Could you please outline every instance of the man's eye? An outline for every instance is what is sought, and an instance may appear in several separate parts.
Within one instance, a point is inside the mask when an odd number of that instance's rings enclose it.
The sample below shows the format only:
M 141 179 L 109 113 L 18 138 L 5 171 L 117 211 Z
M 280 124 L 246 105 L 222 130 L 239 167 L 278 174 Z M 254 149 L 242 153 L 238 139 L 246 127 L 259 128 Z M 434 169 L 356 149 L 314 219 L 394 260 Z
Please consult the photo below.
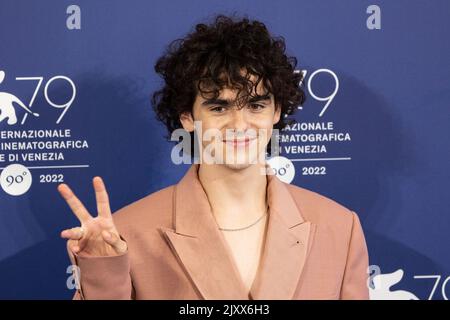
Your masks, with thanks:
M 212 111 L 217 113 L 221 113 L 227 110 L 226 109 L 226 108 L 222 106 L 217 106 L 219 107 L 214 107 L 210 109 Z
M 250 108 L 254 111 L 258 111 L 261 110 L 265 108 L 265 106 L 260 104 L 252 104 L 251 106 L 250 104 Z

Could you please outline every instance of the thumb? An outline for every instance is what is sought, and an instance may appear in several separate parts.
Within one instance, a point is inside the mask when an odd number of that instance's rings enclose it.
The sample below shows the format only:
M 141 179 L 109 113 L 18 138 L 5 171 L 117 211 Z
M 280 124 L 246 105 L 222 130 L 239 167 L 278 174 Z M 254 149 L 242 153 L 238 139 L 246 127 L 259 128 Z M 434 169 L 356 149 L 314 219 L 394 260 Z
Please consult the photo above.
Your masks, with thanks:
M 106 242 L 114 248 L 118 254 L 121 254 L 126 252 L 127 250 L 127 246 L 126 242 L 121 239 L 118 234 L 104 230 L 102 232 L 102 237 L 104 240 Z

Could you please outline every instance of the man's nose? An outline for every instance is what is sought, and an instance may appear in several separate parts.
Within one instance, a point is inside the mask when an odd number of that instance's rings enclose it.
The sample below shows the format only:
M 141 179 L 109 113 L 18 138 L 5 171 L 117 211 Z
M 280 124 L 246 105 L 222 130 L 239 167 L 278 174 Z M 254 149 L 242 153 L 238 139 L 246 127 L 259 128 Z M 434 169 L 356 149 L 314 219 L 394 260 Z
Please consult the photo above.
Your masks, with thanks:
M 248 121 L 247 116 L 245 111 L 245 107 L 243 108 L 238 109 L 233 107 L 232 118 L 230 125 L 237 131 L 240 131 L 245 132 L 246 129 L 247 131 L 248 125 Z

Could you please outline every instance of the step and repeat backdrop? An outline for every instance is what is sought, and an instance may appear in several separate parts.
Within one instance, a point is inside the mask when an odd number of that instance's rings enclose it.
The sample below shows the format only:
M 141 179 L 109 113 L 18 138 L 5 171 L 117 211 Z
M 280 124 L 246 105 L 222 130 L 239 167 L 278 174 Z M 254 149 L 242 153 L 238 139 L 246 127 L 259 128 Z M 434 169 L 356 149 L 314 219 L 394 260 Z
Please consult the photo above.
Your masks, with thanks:
M 305 74 L 303 85 L 307 98 L 294 117 L 296 122 L 281 132 L 281 149 L 274 168 L 281 179 L 327 196 L 358 213 L 365 232 L 370 258 L 368 281 L 371 299 L 448 299 L 450 295 L 450 78 L 450 1 L 371 1 L 262 1 L 100 0 L 78 1 L 48 0 L 44 1 L 0 0 L 0 298 L 35 299 L 70 299 L 74 292 L 65 241 L 59 237 L 60 230 L 78 225 L 77 220 L 57 191 L 57 184 L 66 182 L 94 215 L 96 210 L 92 179 L 96 175 L 103 177 L 108 190 L 113 211 L 178 181 L 190 165 L 176 165 L 171 160 L 172 142 L 167 141 L 165 127 L 156 120 L 150 101 L 151 94 L 163 84 L 154 71 L 154 63 L 171 41 L 193 30 L 196 23 L 207 22 L 218 13 L 241 15 L 264 22 L 273 35 L 285 37 L 288 54 L 298 58 L 298 71 Z

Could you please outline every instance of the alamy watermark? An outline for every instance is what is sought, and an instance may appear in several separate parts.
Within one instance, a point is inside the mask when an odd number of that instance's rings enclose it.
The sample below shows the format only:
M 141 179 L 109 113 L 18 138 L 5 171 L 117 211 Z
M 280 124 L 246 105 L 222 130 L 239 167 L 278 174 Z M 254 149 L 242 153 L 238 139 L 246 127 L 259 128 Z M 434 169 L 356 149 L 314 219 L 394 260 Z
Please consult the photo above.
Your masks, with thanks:
M 214 128 L 210 128 L 204 131 L 202 127 L 202 121 L 194 121 L 194 130 L 193 134 L 181 128 L 174 130 L 171 135 L 171 141 L 175 141 L 180 142 L 172 148 L 171 155 L 171 159 L 174 164 L 190 164 L 195 163 L 218 164 L 264 164 L 267 159 L 267 146 L 270 140 L 271 157 L 279 155 L 279 129 L 273 129 L 269 130 L 264 128 L 257 129 L 250 129 L 243 131 L 238 131 L 231 129 L 226 129 L 224 134 L 221 130 Z

